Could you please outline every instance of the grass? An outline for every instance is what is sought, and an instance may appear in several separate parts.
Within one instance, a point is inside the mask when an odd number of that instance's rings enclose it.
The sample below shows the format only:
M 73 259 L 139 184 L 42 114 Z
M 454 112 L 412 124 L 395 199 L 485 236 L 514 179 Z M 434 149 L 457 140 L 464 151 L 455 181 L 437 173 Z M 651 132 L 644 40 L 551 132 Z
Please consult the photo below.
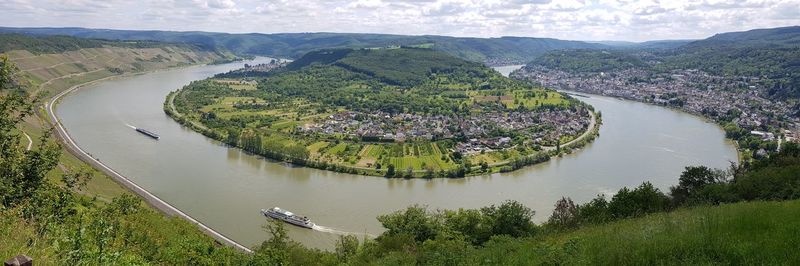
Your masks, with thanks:
M 481 263 L 492 264 L 545 264 L 557 262 L 568 265 L 774 265 L 800 265 L 800 229 L 800 200 L 783 202 L 749 202 L 718 206 L 708 206 L 651 215 L 642 218 L 625 220 L 603 225 L 590 226 L 572 232 L 552 234 L 540 240 L 500 242 L 491 243 L 477 252 L 476 256 L 484 259 Z
M 478 154 L 471 156 L 470 160 L 475 164 L 482 163 L 480 162 L 485 162 L 490 165 L 504 161 L 502 157 L 502 155 L 497 152 L 489 152 L 482 154 Z
M 394 164 L 396 169 L 405 171 L 406 169 L 410 167 L 415 170 L 423 170 L 429 166 L 435 170 L 444 169 L 452 169 L 454 165 L 451 163 L 442 161 L 440 155 L 421 155 L 419 156 L 414 156 L 392 157 L 388 158 L 387 163 Z
M 309 149 L 310 154 L 319 154 L 321 149 L 322 149 L 328 146 L 330 143 L 323 141 L 318 141 L 320 142 L 316 142 L 308 146 L 308 151 Z
M 560 94 L 561 93 L 539 89 L 527 90 L 503 91 L 503 95 L 497 96 L 498 91 L 494 90 L 476 91 L 468 92 L 472 102 L 500 101 L 510 109 L 514 109 L 523 106 L 530 108 L 545 105 L 565 105 L 570 103 Z

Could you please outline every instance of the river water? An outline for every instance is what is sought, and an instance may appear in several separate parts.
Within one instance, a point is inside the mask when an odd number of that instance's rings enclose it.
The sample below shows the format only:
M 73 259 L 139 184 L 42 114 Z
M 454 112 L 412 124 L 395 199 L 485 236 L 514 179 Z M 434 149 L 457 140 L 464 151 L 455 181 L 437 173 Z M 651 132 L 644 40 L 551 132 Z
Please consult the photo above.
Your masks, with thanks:
M 602 193 L 612 193 L 624 186 L 632 187 L 648 180 L 663 190 L 675 184 L 684 166 L 701 164 L 721 168 L 737 158 L 734 146 L 724 139 L 724 133 L 718 126 L 686 113 L 640 103 L 599 96 L 580 98 L 602 112 L 604 122 L 597 140 L 578 152 L 510 173 L 456 179 L 416 180 L 397 180 L 337 173 L 293 166 L 260 158 L 226 146 L 181 126 L 163 113 L 162 107 L 166 94 L 192 81 L 240 67 L 243 63 L 193 67 L 153 73 L 104 82 L 81 89 L 63 99 L 56 112 L 69 133 L 82 148 L 147 190 L 212 228 L 247 246 L 256 245 L 268 237 L 261 227 L 267 221 L 259 213 L 259 209 L 279 206 L 309 217 L 324 227 L 316 231 L 289 226 L 290 237 L 310 247 L 330 248 L 340 232 L 379 234 L 382 229 L 375 216 L 402 209 L 413 204 L 427 205 L 431 208 L 474 208 L 496 204 L 509 199 L 520 201 L 535 210 L 537 221 L 545 221 L 557 199 L 567 195 L 580 204 Z M 162 136 L 156 141 L 132 130 L 127 124 L 147 129 Z

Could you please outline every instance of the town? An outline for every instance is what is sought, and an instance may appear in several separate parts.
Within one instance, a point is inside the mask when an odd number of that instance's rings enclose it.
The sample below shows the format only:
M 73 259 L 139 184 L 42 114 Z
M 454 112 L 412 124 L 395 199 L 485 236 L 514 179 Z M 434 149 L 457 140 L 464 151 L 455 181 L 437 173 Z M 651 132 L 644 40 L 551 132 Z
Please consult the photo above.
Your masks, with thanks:
M 432 141 L 446 139 L 462 140 L 456 145 L 456 151 L 467 154 L 497 150 L 510 147 L 519 141 L 538 146 L 557 146 L 562 140 L 574 138 L 588 130 L 591 118 L 588 110 L 584 108 L 548 110 L 525 112 L 489 112 L 465 116 L 425 115 L 403 113 L 395 114 L 381 112 L 369 113 L 350 111 L 340 112 L 298 127 L 298 134 L 309 134 L 337 135 L 358 138 L 363 141 L 394 142 L 401 142 L 417 140 L 425 140 Z
M 712 75 L 702 71 L 692 69 L 678 70 L 667 73 L 655 73 L 651 71 L 635 68 L 615 71 L 607 73 L 573 73 L 536 66 L 530 66 L 513 73 L 512 77 L 534 81 L 551 88 L 609 96 L 678 108 L 687 112 L 718 120 L 723 117 L 740 127 L 751 131 L 751 135 L 760 137 L 766 141 L 796 141 L 800 135 L 800 113 L 791 105 L 785 102 L 769 99 L 765 96 L 766 86 L 758 77 L 729 77 Z

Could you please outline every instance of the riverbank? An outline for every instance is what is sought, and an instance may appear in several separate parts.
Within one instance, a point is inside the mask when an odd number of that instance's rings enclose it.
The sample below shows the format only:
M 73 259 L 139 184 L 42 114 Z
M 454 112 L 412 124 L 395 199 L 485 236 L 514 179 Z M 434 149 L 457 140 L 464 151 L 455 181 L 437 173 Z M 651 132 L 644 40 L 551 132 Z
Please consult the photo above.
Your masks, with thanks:
M 46 102 L 44 106 L 51 124 L 56 130 L 56 136 L 61 142 L 64 149 L 85 163 L 108 176 L 118 184 L 133 192 L 146 201 L 149 205 L 167 215 L 180 217 L 198 226 L 201 231 L 217 240 L 220 243 L 231 246 L 237 249 L 245 252 L 252 253 L 252 250 L 234 241 L 222 234 L 215 231 L 211 228 L 154 195 L 147 190 L 143 188 L 105 164 L 82 149 L 78 146 L 61 123 L 55 113 L 54 109 L 62 97 L 87 86 L 117 78 L 127 78 L 134 76 L 184 68 L 201 66 L 207 64 L 197 64 L 199 65 L 181 66 L 165 69 L 160 69 L 136 73 L 125 74 L 103 78 L 75 85 L 59 93 Z
M 625 101 L 635 102 L 649 105 L 669 109 L 678 112 L 684 113 L 699 118 L 705 122 L 713 124 L 723 131 L 725 131 L 722 124 L 714 119 L 703 115 L 698 113 L 691 112 L 684 109 L 673 106 L 656 104 L 650 102 L 640 101 L 634 98 L 617 97 L 613 96 L 604 95 L 600 95 L 582 91 L 564 90 L 557 90 L 571 95 L 574 94 L 578 96 L 583 96 L 575 93 L 579 93 L 586 94 L 592 96 L 597 96 L 613 98 Z M 736 163 L 739 164 L 743 163 L 745 158 L 744 151 L 740 146 L 737 140 L 730 138 L 726 137 L 724 138 L 736 147 L 737 155 L 737 159 Z

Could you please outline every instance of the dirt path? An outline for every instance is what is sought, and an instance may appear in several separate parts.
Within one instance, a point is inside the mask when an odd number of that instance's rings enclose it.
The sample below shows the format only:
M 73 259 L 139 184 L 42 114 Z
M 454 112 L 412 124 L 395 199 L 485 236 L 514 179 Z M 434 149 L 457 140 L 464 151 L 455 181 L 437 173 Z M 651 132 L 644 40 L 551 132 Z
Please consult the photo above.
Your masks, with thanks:
M 26 149 L 26 151 L 30 151 L 32 149 L 33 141 L 32 139 L 27 133 L 23 132 L 22 133 L 27 139 L 28 143 Z

